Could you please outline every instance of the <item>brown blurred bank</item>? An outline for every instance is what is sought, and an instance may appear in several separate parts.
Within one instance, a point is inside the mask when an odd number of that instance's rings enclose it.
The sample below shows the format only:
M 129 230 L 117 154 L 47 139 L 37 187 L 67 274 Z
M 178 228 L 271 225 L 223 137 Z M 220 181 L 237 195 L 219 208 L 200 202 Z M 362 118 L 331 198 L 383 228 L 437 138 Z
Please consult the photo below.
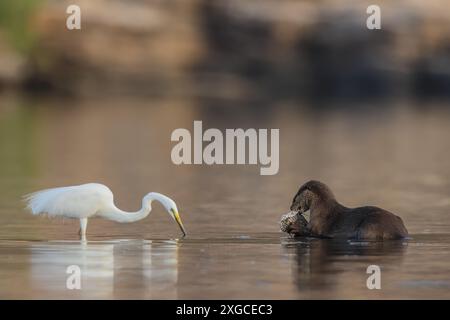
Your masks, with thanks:
M 355 97 L 409 95 L 449 97 L 450 93 L 450 13 L 447 0 L 418 1 L 394 0 L 376 1 L 381 9 L 382 30 L 370 30 L 366 28 L 367 8 L 373 1 L 328 0 L 322 1 L 266 0 L 138 0 L 133 1 L 111 0 L 44 1 L 40 0 L 2 0 L 0 7 L 0 90 L 7 88 L 43 92 L 47 91 L 79 95 L 94 94 L 185 95 L 227 98 L 295 99 L 301 97 Z M 66 30 L 66 9 L 69 4 L 79 4 L 82 14 L 82 30 Z

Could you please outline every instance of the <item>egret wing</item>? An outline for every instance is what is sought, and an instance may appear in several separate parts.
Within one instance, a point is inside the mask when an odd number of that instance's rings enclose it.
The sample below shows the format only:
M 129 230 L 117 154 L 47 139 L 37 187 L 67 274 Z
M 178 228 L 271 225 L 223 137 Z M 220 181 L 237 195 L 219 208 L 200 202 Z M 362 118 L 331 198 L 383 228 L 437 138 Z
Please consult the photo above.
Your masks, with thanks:
M 103 207 L 105 203 L 112 202 L 113 197 L 111 192 L 106 186 L 99 184 L 84 184 L 84 185 L 64 187 L 48 189 L 36 192 L 26 196 L 27 206 L 33 215 L 44 214 L 51 216 L 60 216 L 72 218 L 83 218 L 92 216 Z

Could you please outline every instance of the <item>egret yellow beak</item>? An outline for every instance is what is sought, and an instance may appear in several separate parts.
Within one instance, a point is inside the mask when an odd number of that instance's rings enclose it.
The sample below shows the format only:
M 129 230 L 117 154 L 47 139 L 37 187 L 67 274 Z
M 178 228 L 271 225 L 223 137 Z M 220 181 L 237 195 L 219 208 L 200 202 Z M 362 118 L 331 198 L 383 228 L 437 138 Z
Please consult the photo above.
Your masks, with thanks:
M 186 236 L 186 232 L 182 222 L 179 214 L 176 210 L 172 209 L 171 210 L 172 212 L 176 221 L 178 224 L 183 234 L 183 237 Z

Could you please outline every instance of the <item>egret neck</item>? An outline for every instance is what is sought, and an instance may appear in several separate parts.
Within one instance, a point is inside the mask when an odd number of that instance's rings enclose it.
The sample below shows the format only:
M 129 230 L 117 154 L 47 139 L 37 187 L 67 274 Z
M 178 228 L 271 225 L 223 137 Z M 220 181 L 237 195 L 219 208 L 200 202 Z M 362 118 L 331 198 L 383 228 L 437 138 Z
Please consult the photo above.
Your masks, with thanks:
M 98 213 L 98 216 L 111 220 L 122 223 L 133 222 L 141 220 L 147 217 L 151 211 L 152 207 L 151 206 L 152 201 L 156 200 L 157 201 L 164 205 L 165 197 L 158 193 L 151 192 L 144 196 L 142 200 L 142 205 L 141 209 L 135 212 L 130 212 L 124 211 L 116 207 L 113 203 L 111 207 Z

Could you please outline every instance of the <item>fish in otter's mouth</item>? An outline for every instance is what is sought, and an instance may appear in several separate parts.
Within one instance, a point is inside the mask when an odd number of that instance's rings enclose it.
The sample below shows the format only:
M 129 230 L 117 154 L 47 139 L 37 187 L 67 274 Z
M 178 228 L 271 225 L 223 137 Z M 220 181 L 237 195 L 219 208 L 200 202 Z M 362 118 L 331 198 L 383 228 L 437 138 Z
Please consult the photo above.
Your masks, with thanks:
M 290 233 L 295 232 L 298 228 L 300 226 L 305 226 L 309 223 L 308 222 L 302 214 L 298 211 L 291 211 L 281 216 L 280 224 L 280 230 L 283 232 Z

